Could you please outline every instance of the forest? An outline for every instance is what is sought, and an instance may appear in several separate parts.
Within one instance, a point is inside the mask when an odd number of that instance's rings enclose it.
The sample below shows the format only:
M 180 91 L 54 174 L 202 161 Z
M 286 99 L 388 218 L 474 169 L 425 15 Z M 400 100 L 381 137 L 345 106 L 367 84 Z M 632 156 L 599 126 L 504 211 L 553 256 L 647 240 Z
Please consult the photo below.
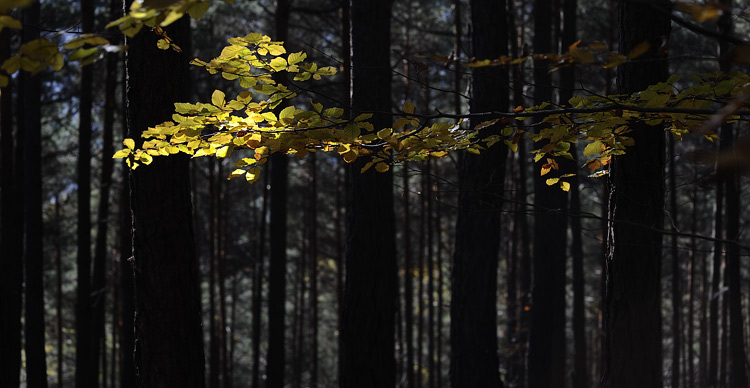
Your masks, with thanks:
M 664 0 L 1 0 L 0 13 L 0 387 L 398 388 L 653 388 L 747 388 L 750 369 L 750 236 L 746 235 L 750 144 L 746 124 L 750 115 L 750 3 L 743 0 L 672 1 Z

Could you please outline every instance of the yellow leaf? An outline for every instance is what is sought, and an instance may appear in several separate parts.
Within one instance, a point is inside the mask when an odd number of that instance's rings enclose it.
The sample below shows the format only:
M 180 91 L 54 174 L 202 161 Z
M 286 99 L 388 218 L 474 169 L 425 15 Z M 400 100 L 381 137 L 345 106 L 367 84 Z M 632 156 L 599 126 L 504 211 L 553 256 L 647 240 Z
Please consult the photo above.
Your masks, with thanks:
M 113 156 L 113 160 L 114 159 L 124 158 L 131 154 L 131 150 L 129 149 L 118 150 Z
M 377 135 L 380 140 L 390 137 L 393 132 L 393 129 L 391 128 L 385 128 L 377 132 Z
M 227 146 L 220 147 L 216 152 L 216 157 L 219 158 L 224 158 L 230 155 L 234 148 L 234 147 L 230 145 L 225 145 Z
M 347 163 L 351 163 L 355 161 L 357 157 L 358 156 L 356 152 L 352 150 L 350 150 L 344 154 L 343 157 L 344 161 Z
M 277 57 L 272 59 L 269 65 L 273 70 L 278 71 L 284 70 L 287 66 L 287 60 L 282 57 Z
M 644 54 L 648 51 L 650 47 L 650 43 L 647 41 L 643 41 L 631 50 L 630 51 L 627 56 L 630 59 L 634 59 Z
M 284 47 L 280 45 L 269 45 L 265 47 L 268 51 L 270 55 L 277 56 L 286 53 L 286 51 Z
M 383 162 L 380 162 L 375 165 L 375 168 L 377 171 L 382 173 L 388 171 L 390 168 L 391 167 L 387 164 Z
M 162 50 L 166 50 L 169 49 L 170 45 L 168 41 L 167 40 L 162 38 L 157 41 L 157 47 Z
M 373 161 L 368 161 L 365 165 L 360 171 L 360 173 L 364 173 L 365 172 L 374 165 L 375 162 Z
M 546 180 L 546 184 L 549 186 L 551 186 L 559 182 L 559 178 L 550 178 Z
M 135 144 L 133 139 L 127 138 L 123 140 L 123 143 L 128 149 L 133 150 Z
M 212 104 L 220 108 L 224 107 L 225 103 L 225 93 L 219 90 L 215 90 L 212 95 Z
M 20 29 L 23 27 L 22 26 L 21 22 L 7 15 L 4 15 L 0 16 L 0 31 L 5 27 L 16 29 Z
M 259 179 L 260 175 L 260 168 L 258 167 L 254 167 L 250 169 L 249 169 L 245 175 L 247 182 L 252 183 L 253 183 Z
M 210 4 L 208 1 L 201 1 L 203 2 L 198 2 L 193 4 L 188 10 L 189 15 L 194 19 L 198 19 L 204 15 L 208 9 Z
M 414 114 L 415 110 L 415 108 L 414 104 L 408 101 L 405 101 L 402 107 L 402 111 L 407 114 Z
M 560 188 L 564 191 L 568 192 L 570 189 L 570 183 L 568 182 L 562 181 L 564 182 L 560 182 Z
M 582 154 L 586 157 L 594 155 L 600 153 L 603 149 L 601 141 L 598 141 L 598 140 L 591 143 L 586 146 Z

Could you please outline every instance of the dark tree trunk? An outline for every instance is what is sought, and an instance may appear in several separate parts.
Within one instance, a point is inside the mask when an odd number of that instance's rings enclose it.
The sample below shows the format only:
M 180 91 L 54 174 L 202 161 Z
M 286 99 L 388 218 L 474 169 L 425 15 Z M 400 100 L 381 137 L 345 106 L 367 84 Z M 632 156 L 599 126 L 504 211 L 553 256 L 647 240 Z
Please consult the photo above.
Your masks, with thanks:
M 536 209 L 534 217 L 533 283 L 531 311 L 531 320 L 528 355 L 528 380 L 530 388 L 555 387 L 564 388 L 566 380 L 565 315 L 565 274 L 567 251 L 567 193 L 556 186 L 549 186 L 545 183 L 548 177 L 534 174 L 534 204 Z M 534 51 L 541 53 L 551 52 L 552 48 L 551 39 L 552 9 L 550 0 L 536 0 L 534 8 Z M 547 68 L 548 61 L 535 61 L 534 79 L 535 85 L 534 99 L 536 104 L 552 101 L 551 76 Z M 570 164 L 561 158 L 557 158 L 562 171 L 570 173 Z M 546 158 L 535 165 L 535 171 L 540 170 L 539 163 L 547 163 Z
M 346 280 L 341 333 L 342 337 L 340 386 L 344 388 L 390 388 L 396 385 L 394 350 L 396 305 L 398 290 L 395 238 L 395 221 L 393 211 L 392 172 L 380 173 L 371 169 L 360 175 L 365 160 L 360 159 L 351 167 L 351 200 L 348 213 L 349 232 L 346 255 Z M 359 0 L 351 2 L 352 81 L 352 111 L 390 112 L 391 103 L 390 62 L 390 34 L 391 0 Z M 375 129 L 391 126 L 390 115 L 377 113 L 373 118 Z
M 77 175 L 77 260 L 76 325 L 76 363 L 75 378 L 77 387 L 86 388 L 96 387 L 98 370 L 96 363 L 96 358 L 92 353 L 97 341 L 92 332 L 91 283 L 91 153 L 93 69 L 91 65 L 81 68 L 80 90 Z M 94 6 L 91 0 L 81 0 L 81 27 L 84 34 L 93 31 Z
M 287 213 L 288 158 L 283 154 L 274 154 L 270 159 L 271 188 L 270 195 L 270 237 L 269 292 L 268 303 L 269 325 L 268 362 L 267 366 L 267 388 L 284 388 L 285 342 L 286 269 Z M 290 7 L 289 0 L 276 0 L 275 28 L 276 40 L 283 41 L 287 39 Z M 283 82 L 283 77 L 276 76 L 277 82 Z
M 19 385 L 21 362 L 21 329 L 23 266 L 23 207 L 18 205 L 23 202 L 22 187 L 22 176 L 16 174 L 16 169 L 21 166 L 19 153 L 14 150 L 13 111 L 13 81 L 9 80 L 9 85 L 2 89 L 0 96 L 0 172 L 0 248 L 0 264 L 3 269 L 0 274 L 0 341 L 3 345 L 0 349 L 0 386 L 15 387 Z M 0 34 L 0 58 L 7 58 L 11 56 L 10 48 L 11 30 L 6 28 Z
M 309 271 L 310 281 L 310 293 L 309 297 L 310 301 L 310 363 L 309 367 L 311 388 L 318 388 L 318 334 L 319 328 L 318 323 L 319 319 L 318 302 L 318 222 L 317 205 L 318 201 L 317 186 L 317 158 L 314 153 L 309 156 L 309 169 L 310 177 L 308 189 L 309 222 L 308 232 Z
M 724 208 L 725 188 L 727 184 L 727 177 L 722 173 L 717 173 L 716 190 L 716 205 L 714 217 L 714 240 L 712 267 L 712 276 L 711 289 L 709 295 L 709 344 L 708 367 L 706 381 L 707 387 L 716 387 L 719 370 L 719 302 L 724 299 L 720 293 L 721 273 L 721 265 L 724 246 L 723 242 L 724 236 L 724 219 L 723 214 Z M 722 14 L 717 23 L 720 32 L 724 34 L 731 34 L 732 27 L 731 14 L 727 12 Z M 732 129 L 732 125 L 726 123 L 721 126 L 720 135 L 723 139 Z M 719 53 L 723 55 L 727 52 L 729 46 L 725 43 L 719 43 Z M 726 140 L 721 140 L 719 152 L 727 151 L 728 147 Z M 721 61 L 719 70 L 728 71 L 729 67 L 727 61 Z M 720 2 L 724 7 L 731 4 L 731 0 L 724 0 Z
M 662 386 L 662 347 L 660 275 L 664 197 L 664 133 L 662 128 L 640 124 L 631 126 L 635 145 L 613 160 L 610 172 L 609 228 L 606 288 L 604 308 L 604 363 L 601 384 L 602 388 L 629 387 L 653 388 Z M 629 94 L 666 79 L 668 75 L 666 52 L 662 47 L 668 43 L 670 28 L 670 19 L 651 7 L 663 7 L 668 11 L 669 3 L 662 1 L 646 4 L 619 0 L 620 52 L 625 54 L 648 39 L 651 49 L 637 60 L 618 67 L 618 87 L 620 93 Z
M 477 155 L 463 154 L 459 168 L 459 198 L 455 248 L 452 277 L 451 324 L 451 382 L 453 387 L 503 387 L 498 371 L 497 340 L 497 269 L 499 257 L 500 217 L 504 192 L 504 178 L 507 147 L 497 145 Z M 507 11 L 505 1 L 472 0 L 471 5 L 472 35 L 472 55 L 478 58 L 495 58 L 508 53 Z M 508 82 L 507 72 L 501 68 L 483 68 L 472 71 L 473 98 L 471 106 L 472 113 L 506 109 L 509 101 L 506 89 Z M 491 127 L 481 132 L 479 136 L 485 136 L 496 130 Z
M 23 206 L 25 215 L 24 232 L 25 286 L 25 317 L 24 322 L 27 386 L 31 388 L 47 388 L 47 368 L 45 356 L 45 324 L 44 317 L 45 311 L 43 277 L 44 268 L 43 251 L 42 179 L 41 120 L 41 74 L 32 76 L 24 71 L 21 75 L 22 103 L 21 107 L 24 111 L 23 127 L 19 131 L 23 131 L 24 148 L 23 153 L 24 167 L 23 182 L 24 202 Z M 36 3 L 23 10 L 23 21 L 26 26 L 23 33 L 23 40 L 28 41 L 39 38 L 39 33 L 37 28 L 40 18 L 40 4 Z
M 101 346 L 105 335 L 106 278 L 107 248 L 107 236 L 109 228 L 110 200 L 114 162 L 111 156 L 114 154 L 113 131 L 115 113 L 117 77 L 117 70 L 120 56 L 116 53 L 109 53 L 106 57 L 105 101 L 102 134 L 102 156 L 100 182 L 100 195 L 97 216 L 97 230 L 94 253 L 92 288 L 94 297 L 92 305 L 93 309 L 93 332 L 91 344 L 91 374 L 93 379 L 98 378 L 99 355 L 105 356 L 106 348 Z M 110 0 L 110 19 L 115 20 L 121 8 L 116 0 Z M 102 379 L 105 383 L 107 378 L 106 373 L 102 373 Z M 117 44 L 117 38 L 109 38 L 112 43 Z
M 135 362 L 138 387 L 205 387 L 204 356 L 201 323 L 199 276 L 194 244 L 188 162 L 188 157 L 174 155 L 167 158 L 156 158 L 151 166 L 142 166 L 131 173 L 131 202 L 133 218 L 133 249 L 135 304 L 135 335 L 136 339 Z M 140 140 L 139 134 L 147 128 L 170 118 L 173 111 L 173 102 L 189 100 L 188 58 L 185 53 L 190 52 L 190 37 L 189 20 L 185 17 L 164 30 L 184 51 L 180 53 L 159 50 L 156 46 L 157 35 L 144 31 L 130 39 L 127 64 L 128 84 L 128 125 L 131 137 Z
M 518 142 L 518 180 L 516 184 L 517 199 L 514 225 L 518 232 L 518 306 L 518 322 L 513 341 L 515 345 L 513 351 L 509 356 L 509 362 L 508 385 L 512 387 L 526 387 L 526 354 L 528 342 L 528 331 L 530 319 L 530 308 L 531 290 L 531 266 L 530 237 L 527 214 L 527 160 L 529 156 L 526 151 L 526 141 L 522 139 Z M 511 55 L 515 58 L 521 54 L 518 45 L 519 36 L 515 21 L 515 9 L 513 1 L 508 1 L 508 26 L 510 41 Z M 526 104 L 523 94 L 523 73 L 520 65 L 515 65 L 513 69 L 513 105 L 517 106 Z M 523 123 L 519 121 L 519 129 L 523 129 Z
M 403 190 L 402 204 L 403 212 L 403 248 L 404 266 L 405 270 L 404 275 L 404 308 L 406 364 L 404 368 L 406 375 L 406 388 L 415 388 L 414 353 L 414 338 L 413 311 L 414 307 L 413 292 L 413 257 L 412 253 L 410 201 L 409 164 L 404 163 L 402 180 Z
M 743 321 L 741 298 L 741 268 L 739 260 L 740 254 L 740 219 L 741 213 L 740 197 L 741 193 L 739 172 L 735 166 L 728 171 L 726 190 L 726 207 L 727 223 L 726 230 L 728 243 L 726 245 L 726 270 L 727 276 L 729 321 L 728 388 L 745 388 L 749 385 L 746 370 L 746 356 L 744 344 Z M 735 137 L 732 130 L 724 132 L 722 141 L 731 149 Z
M 252 347 L 253 351 L 252 382 L 252 388 L 260 388 L 260 365 L 262 298 L 264 268 L 266 221 L 266 216 L 268 209 L 268 174 L 263 174 L 264 178 L 264 182 L 262 188 L 262 198 L 260 215 L 257 217 L 258 223 L 257 227 L 258 233 L 257 254 L 253 269 L 252 321 Z
M 671 297 L 672 305 L 672 354 L 671 381 L 672 387 L 680 387 L 680 362 L 681 338 L 682 334 L 681 325 L 681 303 L 680 280 L 681 276 L 680 271 L 677 231 L 678 213 L 676 183 L 674 144 L 675 140 L 671 137 L 668 142 L 669 154 L 669 174 L 670 222 L 672 234 L 670 236 L 670 243 L 672 279 L 671 288 L 672 293 Z
M 573 297 L 572 325 L 574 340 L 573 388 L 587 388 L 589 384 L 586 337 L 585 298 L 584 254 L 583 249 L 581 217 L 581 202 L 579 186 L 577 152 L 575 144 L 571 144 L 571 153 L 575 159 L 575 163 L 569 163 L 570 173 L 577 174 L 571 178 L 571 187 L 569 208 L 570 226 L 572 239 L 571 246 Z M 563 17 L 561 43 L 561 50 L 565 50 L 577 40 L 577 0 L 563 0 Z M 561 77 L 560 104 L 565 106 L 574 94 L 576 85 L 575 66 L 571 66 L 561 70 Z

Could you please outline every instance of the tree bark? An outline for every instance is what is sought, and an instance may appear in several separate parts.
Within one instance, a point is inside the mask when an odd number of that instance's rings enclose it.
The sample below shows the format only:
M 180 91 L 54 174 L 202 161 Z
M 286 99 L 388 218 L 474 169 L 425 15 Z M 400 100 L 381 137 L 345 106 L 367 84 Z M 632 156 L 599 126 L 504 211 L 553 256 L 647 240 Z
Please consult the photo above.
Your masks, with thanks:
M 20 138 L 14 137 L 13 116 L 13 80 L 9 80 L 9 85 L 2 89 L 0 96 L 0 185 L 1 198 L 0 213 L 0 264 L 3 269 L 0 273 L 0 317 L 0 341 L 3 345 L 0 349 L 0 386 L 17 387 L 20 382 L 21 354 L 21 325 L 23 282 L 23 206 L 18 205 L 23 203 L 22 184 L 23 176 L 17 174 L 17 169 L 23 165 L 20 160 Z M 7 58 L 11 57 L 10 42 L 12 33 L 10 29 L 4 29 L 0 35 L 0 58 Z M 15 146 L 14 139 L 19 143 Z
M 670 236 L 670 243 L 672 279 L 671 285 L 672 317 L 672 354 L 671 381 L 672 387 L 680 387 L 680 362 L 681 338 L 682 334 L 681 325 L 681 296 L 680 285 L 681 271 L 679 263 L 679 256 L 677 236 L 677 230 L 678 210 L 677 201 L 675 164 L 674 144 L 675 140 L 671 137 L 668 142 L 669 154 L 669 182 L 670 190 L 669 194 L 670 202 L 670 221 L 672 233 Z
M 267 366 L 268 388 L 284 388 L 285 344 L 286 265 L 287 259 L 286 251 L 287 231 L 287 190 L 288 160 L 285 154 L 273 154 L 270 159 L 271 188 L 270 195 L 270 236 L 269 292 L 268 303 L 269 326 L 268 362 Z M 276 40 L 283 41 L 287 39 L 290 7 L 289 0 L 276 0 L 275 26 Z M 283 82 L 283 77 L 276 76 L 277 82 Z
M 601 388 L 629 387 L 662 387 L 662 346 L 660 277 L 664 196 L 664 134 L 662 128 L 639 124 L 630 127 L 635 145 L 613 160 L 610 171 L 609 228 L 606 287 L 604 310 L 604 361 Z M 663 1 L 645 4 L 622 0 L 618 2 L 620 17 L 620 52 L 626 54 L 636 46 L 647 40 L 650 44 L 650 50 L 637 60 L 618 67 L 618 88 L 620 93 L 628 94 L 645 89 L 649 85 L 666 80 L 668 71 L 665 46 L 669 43 L 670 19 L 651 7 L 664 7 L 667 11 L 670 5 Z
M 499 257 L 500 217 L 504 192 L 504 178 L 507 149 L 504 145 L 496 145 L 478 155 L 463 154 L 459 167 L 459 197 L 455 247 L 452 276 L 451 325 L 451 383 L 454 388 L 471 387 L 503 387 L 498 371 L 497 338 L 497 269 Z M 507 11 L 505 1 L 472 0 L 471 5 L 472 35 L 472 55 L 478 58 L 495 58 L 508 53 Z M 508 74 L 503 68 L 479 68 L 472 71 L 473 98 L 470 112 L 482 112 L 507 109 L 508 103 Z M 486 136 L 496 130 L 491 127 L 480 132 L 480 136 Z
M 94 388 L 97 384 L 98 369 L 96 363 L 96 358 L 92 353 L 97 340 L 92 331 L 91 284 L 91 151 L 93 70 L 91 65 L 81 68 L 79 103 L 78 153 L 77 166 L 77 280 L 76 303 L 76 363 L 75 378 L 77 387 L 86 388 Z M 81 0 L 81 28 L 83 33 L 90 33 L 93 29 L 94 7 L 91 0 Z
M 24 163 L 23 184 L 24 200 L 23 204 L 25 220 L 24 228 L 25 292 L 25 317 L 24 322 L 27 387 L 32 388 L 46 388 L 48 384 L 46 371 L 47 367 L 45 355 L 45 311 L 43 278 L 44 272 L 43 244 L 42 185 L 41 92 L 41 74 L 33 75 L 23 72 L 21 76 L 22 84 L 23 127 L 19 131 L 24 131 L 23 140 L 24 144 L 23 157 Z M 23 10 L 23 22 L 26 26 L 23 31 L 23 41 L 27 42 L 39 37 L 38 27 L 40 18 L 40 4 L 36 3 Z
M 565 388 L 566 380 L 565 299 L 565 273 L 567 253 L 567 193 L 556 186 L 549 186 L 545 183 L 548 177 L 534 174 L 534 205 L 536 209 L 534 216 L 533 282 L 528 355 L 528 380 L 530 388 L 555 387 Z M 552 52 L 551 25 L 552 4 L 550 0 L 536 0 L 534 4 L 534 51 L 541 53 Z M 534 98 L 535 104 L 552 101 L 552 94 L 551 76 L 547 67 L 549 62 L 544 60 L 534 62 Z M 570 172 L 571 168 L 570 164 L 561 158 L 556 158 L 563 172 Z M 535 171 L 540 170 L 540 163 L 548 163 L 544 159 L 535 165 Z
M 741 267 L 739 262 L 740 252 L 740 220 L 741 213 L 740 197 L 741 193 L 740 176 L 737 167 L 732 167 L 728 174 L 726 189 L 726 209 L 727 221 L 726 230 L 728 243 L 726 245 L 726 266 L 728 294 L 729 326 L 728 387 L 735 388 L 745 388 L 749 385 L 746 370 L 746 356 L 744 342 L 742 306 L 741 301 Z M 731 148 L 735 137 L 732 130 L 723 133 L 723 141 Z
M 133 218 L 133 250 L 135 301 L 135 335 L 136 339 L 135 362 L 138 386 L 151 388 L 172 387 L 205 387 L 204 356 L 201 323 L 199 276 L 194 244 L 188 162 L 188 157 L 174 155 L 168 158 L 156 158 L 151 166 L 142 166 L 131 173 L 131 202 Z M 183 48 L 183 53 L 159 50 L 156 46 L 157 36 L 145 30 L 128 41 L 129 50 L 127 59 L 128 89 L 127 103 L 130 135 L 138 142 L 142 141 L 138 135 L 148 127 L 170 118 L 173 111 L 173 102 L 189 100 L 188 53 L 190 49 L 189 19 L 185 17 L 165 29 L 168 35 Z
M 365 160 L 359 159 L 351 167 L 351 200 L 348 213 L 349 231 L 346 254 L 346 280 L 341 333 L 342 337 L 340 387 L 347 388 L 394 387 L 396 382 L 394 351 L 396 304 L 398 289 L 395 238 L 395 221 L 393 211 L 392 172 L 380 173 L 371 169 L 360 175 Z M 391 107 L 390 56 L 390 38 L 391 0 L 359 0 L 351 2 L 352 80 L 352 111 L 389 112 Z M 390 115 L 376 113 L 372 118 L 375 129 L 391 126 Z

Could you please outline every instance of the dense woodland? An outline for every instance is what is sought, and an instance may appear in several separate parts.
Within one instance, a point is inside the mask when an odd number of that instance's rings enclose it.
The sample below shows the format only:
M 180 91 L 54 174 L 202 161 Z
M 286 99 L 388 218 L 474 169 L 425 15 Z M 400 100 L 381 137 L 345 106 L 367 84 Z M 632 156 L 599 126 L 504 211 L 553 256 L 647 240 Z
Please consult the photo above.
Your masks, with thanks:
M 0 387 L 292 387 L 401 388 L 548 387 L 748 387 L 750 328 L 750 237 L 744 231 L 748 221 L 747 130 L 749 80 L 728 99 L 714 86 L 705 88 L 710 111 L 697 111 L 702 127 L 668 128 L 653 115 L 675 106 L 667 98 L 632 114 L 615 113 L 629 136 L 611 159 L 592 159 L 591 132 L 536 160 L 546 141 L 532 136 L 583 123 L 540 113 L 529 120 L 506 119 L 525 108 L 546 103 L 558 111 L 576 107 L 573 96 L 628 96 L 670 79 L 667 93 L 676 94 L 709 79 L 740 79 L 750 60 L 748 2 L 725 0 L 696 3 L 624 0 L 261 0 L 213 1 L 199 19 L 184 17 L 163 29 L 146 27 L 131 38 L 106 25 L 130 9 L 120 0 L 0 2 L 0 62 L 12 57 L 27 43 L 41 36 L 58 45 L 92 32 L 109 40 L 109 50 L 89 52 L 82 62 L 70 55 L 58 70 L 17 71 L 0 93 Z M 273 73 L 273 82 L 297 93 L 283 105 L 340 107 L 344 119 L 370 111 L 373 131 L 391 127 L 404 112 L 425 121 L 467 119 L 456 126 L 481 139 L 511 133 L 512 141 L 448 152 L 433 150 L 425 156 L 364 169 L 371 157 L 348 158 L 318 147 L 261 157 L 255 183 L 228 178 L 238 160 L 253 154 L 239 148 L 229 157 L 157 156 L 150 165 L 132 170 L 113 156 L 127 137 L 142 145 L 141 133 L 173 116 L 176 102 L 207 101 L 217 89 L 234 96 L 244 89 L 236 82 L 191 65 L 192 60 L 218 57 L 229 38 L 260 32 L 337 73 L 302 83 L 283 71 Z M 142 5 L 156 8 L 194 1 L 146 1 Z M 20 20 L 23 28 L 13 28 L 7 16 Z

